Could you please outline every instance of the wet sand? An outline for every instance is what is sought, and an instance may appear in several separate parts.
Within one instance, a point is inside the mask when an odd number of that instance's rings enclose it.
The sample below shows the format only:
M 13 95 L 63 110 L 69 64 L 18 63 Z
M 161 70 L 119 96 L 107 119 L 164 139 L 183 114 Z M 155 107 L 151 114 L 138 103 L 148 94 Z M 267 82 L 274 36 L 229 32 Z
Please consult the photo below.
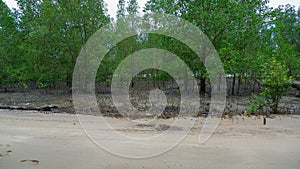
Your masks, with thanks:
M 168 168 L 173 169 L 217 169 L 221 168 L 226 169 L 295 169 L 300 167 L 300 116 L 276 116 L 272 119 L 267 119 L 267 126 L 262 126 L 262 117 L 234 117 L 233 121 L 229 119 L 222 120 L 220 125 L 210 140 L 204 144 L 198 144 L 198 135 L 203 124 L 204 119 L 198 119 L 194 127 L 185 140 L 173 149 L 161 155 L 147 159 L 131 159 L 119 157 L 109 153 L 101 149 L 90 140 L 84 132 L 79 123 L 76 115 L 66 114 L 47 114 L 36 112 L 0 110 L 0 168 L 3 169 L 70 169 L 164 169 Z M 119 128 L 120 131 L 127 133 L 133 136 L 150 135 L 159 132 L 158 127 L 133 125 L 124 119 L 107 119 L 113 124 L 125 124 L 128 129 Z M 122 143 L 117 140 L 111 140 L 107 139 L 107 142 L 113 145 Z M 160 120 L 159 123 L 168 123 L 168 120 Z M 162 144 L 157 141 L 152 144 Z

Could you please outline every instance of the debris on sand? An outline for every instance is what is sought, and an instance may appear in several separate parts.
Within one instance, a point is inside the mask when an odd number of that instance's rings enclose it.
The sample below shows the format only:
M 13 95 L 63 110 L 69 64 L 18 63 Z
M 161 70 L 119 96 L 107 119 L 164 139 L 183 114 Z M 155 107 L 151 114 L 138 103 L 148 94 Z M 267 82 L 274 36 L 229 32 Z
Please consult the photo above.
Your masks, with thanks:
M 20 163 L 31 163 L 35 165 L 39 164 L 39 160 L 21 160 Z
M 50 111 L 52 112 L 53 110 L 58 108 L 58 106 L 54 105 L 49 105 L 38 107 L 32 107 L 16 106 L 12 106 L 0 105 L 0 109 L 16 110 L 24 110 L 39 111 Z

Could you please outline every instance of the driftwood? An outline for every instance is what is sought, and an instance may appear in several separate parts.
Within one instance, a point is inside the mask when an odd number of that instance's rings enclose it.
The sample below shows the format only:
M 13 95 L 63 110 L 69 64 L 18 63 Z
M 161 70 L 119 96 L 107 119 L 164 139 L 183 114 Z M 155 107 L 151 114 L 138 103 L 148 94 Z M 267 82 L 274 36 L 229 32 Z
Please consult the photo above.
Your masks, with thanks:
M 0 105 L 0 109 L 16 110 L 21 110 L 36 111 L 55 111 L 53 110 L 58 108 L 58 106 L 54 105 L 49 105 L 38 107 L 33 107 L 17 106 L 12 106 Z

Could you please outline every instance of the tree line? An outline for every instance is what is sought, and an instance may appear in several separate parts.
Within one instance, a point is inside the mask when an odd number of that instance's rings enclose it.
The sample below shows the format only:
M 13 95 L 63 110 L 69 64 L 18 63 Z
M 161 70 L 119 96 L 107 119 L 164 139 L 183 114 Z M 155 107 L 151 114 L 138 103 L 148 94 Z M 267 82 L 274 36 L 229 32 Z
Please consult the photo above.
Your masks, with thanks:
M 274 9 L 267 6 L 269 0 L 194 0 L 149 0 L 143 8 L 144 15 L 155 12 L 171 14 L 181 17 L 197 26 L 206 34 L 217 50 L 224 65 L 225 72 L 231 79 L 231 95 L 239 95 L 242 82 L 264 85 L 266 77 L 285 78 L 282 74 L 275 74 L 276 70 L 286 72 L 286 80 L 290 81 L 292 77 L 300 76 L 300 10 L 290 5 L 280 6 Z M 28 82 L 33 82 L 42 88 L 55 83 L 65 82 L 71 85 L 73 71 L 77 57 L 81 49 L 90 37 L 99 29 L 108 23 L 117 21 L 128 14 L 137 14 L 140 8 L 136 0 L 119 0 L 116 18 L 108 15 L 107 9 L 103 0 L 70 0 L 66 1 L 56 0 L 18 0 L 18 9 L 9 9 L 5 3 L 1 0 L 0 5 L 0 84 L 24 84 L 24 88 Z M 147 40 L 138 41 L 141 37 L 137 36 L 124 40 L 116 46 L 106 55 L 103 65 L 98 69 L 97 82 L 110 82 L 117 65 L 127 56 L 136 51 L 144 48 L 155 47 L 169 50 L 180 56 L 193 70 L 195 76 L 199 77 L 201 91 L 206 92 L 206 85 L 209 79 L 205 68 L 201 62 L 195 60 L 194 53 L 185 46 L 170 38 L 156 35 L 148 35 Z M 171 79 L 165 72 L 154 70 L 148 70 L 147 74 L 152 74 L 145 80 L 156 80 L 167 81 Z M 280 70 L 275 67 L 271 65 L 280 65 Z

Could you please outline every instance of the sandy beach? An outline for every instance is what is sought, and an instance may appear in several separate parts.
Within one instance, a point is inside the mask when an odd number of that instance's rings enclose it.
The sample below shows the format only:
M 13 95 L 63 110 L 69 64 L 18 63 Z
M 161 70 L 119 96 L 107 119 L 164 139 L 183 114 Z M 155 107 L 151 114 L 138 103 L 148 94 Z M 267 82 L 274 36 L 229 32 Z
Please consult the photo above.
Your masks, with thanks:
M 223 119 L 211 139 L 204 144 L 198 144 L 198 135 L 205 119 L 198 118 L 195 125 L 184 141 L 166 153 L 151 158 L 141 159 L 132 159 L 120 157 L 112 154 L 100 148 L 89 139 L 80 125 L 76 115 L 66 114 L 48 114 L 31 111 L 18 111 L 0 110 L 0 169 L 66 169 L 70 168 L 75 169 L 168 169 L 217 169 L 221 168 L 226 169 L 295 169 L 300 167 L 300 116 L 275 116 L 267 120 L 267 126 L 262 125 L 262 117 L 246 117 L 236 116 L 232 119 Z M 132 124 L 125 119 L 115 119 L 111 118 L 107 119 L 110 123 L 120 127 L 119 131 L 135 136 L 156 134 L 160 132 L 159 128 L 152 126 Z M 107 138 L 106 141 L 113 146 L 117 144 L 123 145 L 120 141 Z M 165 124 L 169 120 L 159 120 L 158 123 Z M 163 144 L 159 142 L 153 142 L 153 144 Z M 176 130 L 172 134 L 176 134 Z

